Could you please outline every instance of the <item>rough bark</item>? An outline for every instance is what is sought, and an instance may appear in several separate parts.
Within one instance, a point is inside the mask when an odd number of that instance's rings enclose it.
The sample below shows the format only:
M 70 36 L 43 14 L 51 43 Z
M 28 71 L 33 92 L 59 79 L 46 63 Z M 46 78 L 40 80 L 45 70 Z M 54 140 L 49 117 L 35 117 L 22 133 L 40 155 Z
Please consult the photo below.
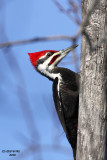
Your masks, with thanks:
M 79 121 L 78 128 L 77 149 L 77 159 L 75 160 L 105 160 L 106 136 L 106 116 L 107 96 L 107 92 L 106 94 L 107 88 L 107 39 L 100 44 L 93 52 L 91 49 L 89 43 L 90 42 L 86 40 L 86 36 L 82 34 L 81 49 L 81 71 L 80 78 L 81 76 L 80 85 L 79 110 Z M 107 33 L 107 0 L 100 0 L 99 2 L 92 12 L 92 13 L 89 19 L 89 23 L 87 25 L 85 29 L 89 36 L 89 39 L 93 45 L 94 42 L 98 43 L 102 36 L 103 31 L 106 35 Z M 88 12 L 88 10 L 93 0 L 82 0 L 82 19 L 84 20 L 85 16 Z

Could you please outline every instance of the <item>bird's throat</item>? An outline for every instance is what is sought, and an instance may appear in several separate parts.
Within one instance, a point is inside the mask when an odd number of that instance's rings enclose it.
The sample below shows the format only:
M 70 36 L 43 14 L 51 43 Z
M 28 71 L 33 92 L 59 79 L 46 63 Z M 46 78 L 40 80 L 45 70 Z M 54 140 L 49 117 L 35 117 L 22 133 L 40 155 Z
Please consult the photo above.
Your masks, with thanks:
M 60 73 L 54 73 L 53 70 L 49 70 L 47 66 L 46 68 L 43 64 L 40 64 L 37 69 L 40 73 L 49 79 L 53 81 L 54 79 L 55 81 L 55 78 L 61 79 L 61 77 Z

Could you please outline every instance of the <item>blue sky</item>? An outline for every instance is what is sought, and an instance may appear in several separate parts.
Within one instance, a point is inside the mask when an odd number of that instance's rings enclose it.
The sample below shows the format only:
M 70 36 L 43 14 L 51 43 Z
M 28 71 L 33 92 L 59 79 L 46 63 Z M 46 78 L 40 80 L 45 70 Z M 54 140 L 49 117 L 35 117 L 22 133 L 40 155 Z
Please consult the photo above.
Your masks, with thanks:
M 32 154 L 25 153 L 26 157 L 21 158 L 19 159 L 28 160 L 42 159 L 45 160 L 56 159 L 66 160 L 72 158 L 72 152 L 69 143 L 68 143 L 63 130 L 58 120 L 54 107 L 52 100 L 52 82 L 46 78 L 42 76 L 34 70 L 29 60 L 27 52 L 34 52 L 47 49 L 51 49 L 58 50 L 63 49 L 71 45 L 71 42 L 65 41 L 52 41 L 50 42 L 41 42 L 24 45 L 15 46 L 10 48 L 4 49 L 0 49 L 0 58 L 1 60 L 0 67 L 0 120 L 1 129 L 0 130 L 0 159 L 5 160 L 14 159 L 14 157 L 10 157 L 8 153 L 2 153 L 1 150 L 14 150 L 18 149 L 21 153 L 33 144 L 49 145 L 58 144 L 67 148 L 67 152 L 65 151 L 58 151 L 58 149 L 52 149 L 50 150 L 43 147 L 42 151 L 37 152 Z M 73 35 L 77 32 L 78 28 L 67 16 L 60 12 L 52 0 L 41 0 L 37 1 L 33 0 L 15 0 L 7 1 L 5 0 L 0 12 L 0 23 L 1 25 L 0 30 L 1 34 L 0 43 L 7 41 L 13 41 L 53 35 Z M 66 64 L 63 66 L 75 71 L 74 64 L 67 64 L 70 59 L 72 63 L 72 57 L 70 53 L 62 62 L 66 62 Z M 80 45 L 80 41 L 77 49 L 78 57 L 79 59 Z M 63 0 L 61 4 L 66 5 L 65 1 Z M 31 113 L 34 116 L 32 121 Z M 27 109 L 30 105 L 30 110 Z M 36 127 L 36 130 L 31 129 Z M 26 116 L 26 112 L 29 113 Z M 16 160 L 18 156 L 16 156 L 15 159 Z

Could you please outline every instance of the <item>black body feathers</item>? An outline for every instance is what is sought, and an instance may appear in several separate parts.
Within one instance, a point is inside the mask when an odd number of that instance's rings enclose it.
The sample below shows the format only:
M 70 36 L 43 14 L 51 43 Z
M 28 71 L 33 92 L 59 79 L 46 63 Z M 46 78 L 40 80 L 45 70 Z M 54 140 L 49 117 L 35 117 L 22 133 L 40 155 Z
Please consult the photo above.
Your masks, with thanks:
M 54 101 L 57 113 L 60 121 L 66 134 L 68 140 L 71 145 L 73 150 L 74 158 L 76 157 L 76 153 L 77 135 L 78 118 L 78 114 L 79 96 L 79 75 L 76 73 L 65 68 L 55 68 L 54 71 L 54 73 L 60 73 L 61 77 L 61 79 L 57 78 L 54 80 L 53 85 L 53 93 Z

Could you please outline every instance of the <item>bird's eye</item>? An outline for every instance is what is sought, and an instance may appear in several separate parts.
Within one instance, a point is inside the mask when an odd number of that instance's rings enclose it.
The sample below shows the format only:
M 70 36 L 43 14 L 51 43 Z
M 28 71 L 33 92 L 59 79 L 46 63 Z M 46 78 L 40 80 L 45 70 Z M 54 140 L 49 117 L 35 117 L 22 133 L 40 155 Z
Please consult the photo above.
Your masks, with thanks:
M 51 52 L 48 52 L 47 55 L 48 57 L 52 55 Z

